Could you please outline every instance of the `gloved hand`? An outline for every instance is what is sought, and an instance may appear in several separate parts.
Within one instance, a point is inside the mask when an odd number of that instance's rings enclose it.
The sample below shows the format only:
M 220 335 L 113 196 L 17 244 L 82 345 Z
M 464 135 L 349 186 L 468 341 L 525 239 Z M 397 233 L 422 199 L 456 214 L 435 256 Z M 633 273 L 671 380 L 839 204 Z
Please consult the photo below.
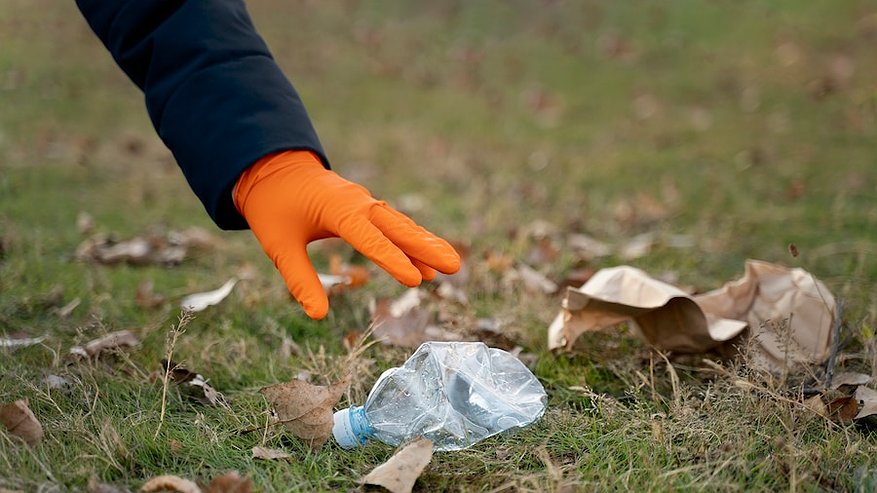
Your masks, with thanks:
M 307 151 L 286 151 L 264 157 L 244 172 L 239 179 L 233 194 L 236 207 L 248 222 L 252 231 L 285 280 L 289 290 L 311 318 L 318 319 L 325 317 L 328 311 L 328 299 L 306 251 L 306 245 L 313 240 L 337 236 L 343 239 L 406 286 L 415 287 L 423 280 L 432 280 L 437 270 L 450 275 L 459 269 L 461 261 L 456 251 L 445 241 L 419 226 L 406 216 L 372 197 L 364 187 L 346 180 L 324 167 L 315 155 Z

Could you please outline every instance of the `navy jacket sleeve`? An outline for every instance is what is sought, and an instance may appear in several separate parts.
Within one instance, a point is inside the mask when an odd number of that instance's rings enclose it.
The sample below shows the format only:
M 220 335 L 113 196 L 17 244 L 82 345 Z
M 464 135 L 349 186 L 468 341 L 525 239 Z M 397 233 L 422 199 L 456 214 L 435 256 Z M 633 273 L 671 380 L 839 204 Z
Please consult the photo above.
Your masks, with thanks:
M 261 157 L 273 152 L 292 149 L 310 150 L 316 153 L 328 168 L 328 161 L 299 96 L 272 58 L 266 45 L 255 30 L 242 0 L 76 0 L 81 12 L 122 69 L 144 93 L 149 116 L 161 139 L 173 153 L 187 180 L 217 225 L 225 229 L 242 229 L 248 226 L 233 204 L 231 190 L 242 172 Z

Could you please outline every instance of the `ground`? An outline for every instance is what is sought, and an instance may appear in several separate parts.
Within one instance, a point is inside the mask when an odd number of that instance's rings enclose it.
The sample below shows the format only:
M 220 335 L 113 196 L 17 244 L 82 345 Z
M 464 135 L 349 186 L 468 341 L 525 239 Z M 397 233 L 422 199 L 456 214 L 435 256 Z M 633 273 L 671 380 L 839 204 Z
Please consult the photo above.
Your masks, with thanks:
M 501 320 L 510 338 L 537 359 L 533 369 L 548 390 L 549 408 L 541 422 L 514 435 L 494 437 L 464 452 L 437 454 L 417 483 L 417 491 L 725 490 L 866 491 L 877 487 L 875 437 L 867 426 L 827 420 L 799 406 L 802 387 L 751 372 L 733 360 L 710 372 L 699 358 L 666 362 L 625 332 L 585 341 L 572 355 L 548 352 L 545 328 L 560 307 L 560 297 L 503 281 L 503 261 L 528 262 L 556 281 L 575 270 L 630 264 L 703 292 L 740 275 L 747 257 L 808 269 L 844 301 L 844 343 L 837 368 L 871 372 L 877 272 L 877 67 L 872 48 L 877 38 L 877 7 L 866 1 L 605 2 L 552 0 L 525 2 L 267 1 L 250 2 L 255 23 L 305 101 L 336 170 L 468 250 L 469 280 L 463 285 L 473 316 Z M 168 473 L 201 480 L 234 469 L 253 479 L 260 491 L 355 490 L 356 481 L 393 452 L 379 443 L 351 452 L 329 444 L 316 453 L 280 428 L 242 434 L 265 423 L 268 406 L 257 390 L 309 371 L 313 382 L 325 384 L 345 371 L 344 335 L 369 327 L 369 299 L 398 296 L 404 289 L 373 268 L 368 286 L 336 295 L 326 321 L 310 321 L 289 299 L 281 280 L 248 232 L 216 231 L 148 122 L 139 91 L 120 72 L 69 1 L 7 0 L 0 7 L 0 333 L 49 336 L 41 345 L 0 353 L 0 404 L 25 397 L 46 430 L 42 444 L 30 450 L 0 433 L 0 487 L 30 491 L 78 490 L 93 480 L 135 489 L 152 476 Z M 160 228 L 179 230 L 194 226 L 209 229 L 216 241 L 178 266 L 109 266 L 75 260 L 77 245 L 96 232 L 127 238 Z M 212 289 L 245 270 L 249 275 L 222 304 L 197 314 L 174 344 L 174 359 L 205 376 L 230 399 L 230 408 L 204 406 L 170 386 L 162 419 L 161 365 L 183 294 Z M 584 233 L 615 246 L 646 232 L 656 241 L 644 256 L 581 259 L 563 242 L 569 233 Z M 361 401 L 379 371 L 401 363 L 411 351 L 378 345 L 366 350 L 344 403 Z M 66 358 L 69 347 L 126 327 L 142 338 L 138 347 L 83 363 Z M 254 461 L 249 450 L 257 444 L 287 450 L 292 461 Z M 145 280 L 167 299 L 152 309 L 137 304 L 135 292 Z M 331 251 L 362 264 L 350 251 L 334 247 L 313 249 L 314 261 L 326 272 Z M 541 227 L 559 252 L 534 255 Z M 60 375 L 72 382 L 65 390 L 49 389 L 45 376 Z M 94 230 L 83 235 L 77 223 L 81 212 L 92 216 Z

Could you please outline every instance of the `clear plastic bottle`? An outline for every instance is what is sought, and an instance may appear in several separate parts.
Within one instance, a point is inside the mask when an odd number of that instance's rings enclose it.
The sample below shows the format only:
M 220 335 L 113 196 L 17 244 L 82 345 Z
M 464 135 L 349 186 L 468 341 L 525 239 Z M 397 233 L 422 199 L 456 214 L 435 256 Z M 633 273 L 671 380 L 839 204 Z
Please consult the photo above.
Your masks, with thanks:
M 385 371 L 379 378 L 362 407 L 355 406 L 335 412 L 333 435 L 342 448 L 352 448 L 365 444 L 370 437 L 394 446 L 422 435 L 433 441 L 435 450 L 454 450 L 466 448 L 485 438 L 510 429 L 527 426 L 540 418 L 546 408 L 547 396 L 540 382 L 517 358 L 502 350 L 488 347 L 481 342 L 426 342 L 402 366 Z

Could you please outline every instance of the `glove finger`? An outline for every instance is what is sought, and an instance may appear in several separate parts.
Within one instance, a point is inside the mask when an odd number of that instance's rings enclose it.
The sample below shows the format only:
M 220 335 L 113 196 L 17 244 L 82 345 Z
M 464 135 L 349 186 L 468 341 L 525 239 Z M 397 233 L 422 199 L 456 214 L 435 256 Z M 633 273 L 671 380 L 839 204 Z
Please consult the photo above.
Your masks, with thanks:
M 291 248 L 273 257 L 275 265 L 285 280 L 288 290 L 301 305 L 308 316 L 317 320 L 324 318 L 328 312 L 329 304 L 328 299 L 322 284 L 307 254 L 306 246 Z
M 424 281 L 430 281 L 434 279 L 437 275 L 437 271 L 431 267 L 418 260 L 415 258 L 409 257 L 409 259 L 414 266 L 419 270 Z
M 410 287 L 417 287 L 423 279 L 420 270 L 413 265 L 409 257 L 392 242 L 376 227 L 363 217 L 343 223 L 338 231 L 339 235 L 356 249 L 403 284 Z
M 410 257 L 446 274 L 452 274 L 460 269 L 461 261 L 460 256 L 448 242 L 418 225 L 407 216 L 381 203 L 370 210 L 370 221 L 391 241 L 397 245 Z

